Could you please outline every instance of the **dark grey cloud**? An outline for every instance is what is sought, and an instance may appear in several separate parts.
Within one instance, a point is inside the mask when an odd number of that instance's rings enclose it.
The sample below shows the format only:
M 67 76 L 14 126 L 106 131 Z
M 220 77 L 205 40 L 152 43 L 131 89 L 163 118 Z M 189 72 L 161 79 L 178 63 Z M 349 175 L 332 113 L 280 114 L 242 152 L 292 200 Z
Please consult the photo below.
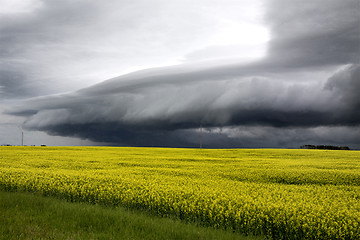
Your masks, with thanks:
M 59 0 L 46 1 L 36 0 L 22 0 L 28 4 L 29 11 L 17 13 L 7 13 L 0 10 L 0 66 L 6 65 L 6 69 L 11 67 L 12 72 L 7 72 L 8 79 L 15 78 L 19 75 L 23 76 L 21 83 L 28 96 L 40 96 L 45 92 L 49 94 L 75 90 L 124 73 L 155 66 L 162 66 L 177 63 L 184 54 L 208 43 L 204 43 L 218 27 L 220 19 L 224 16 L 228 19 L 235 20 L 242 15 L 233 9 L 229 9 L 222 1 L 214 1 L 210 3 L 205 0 L 200 0 L 195 3 L 189 0 L 177 1 L 154 0 L 150 1 L 138 0 L 134 1 L 124 0 L 120 1 L 112 0 L 101 2 L 94 0 L 65 1 Z M 18 92 L 11 86 L 7 84 L 7 92 Z M 213 7 L 220 16 L 215 16 L 209 12 Z M 32 3 L 40 2 L 38 7 L 31 9 Z M 227 4 L 234 4 L 238 6 L 234 0 L 227 0 Z M 243 0 L 243 4 L 252 2 Z M 6 85 L 3 80 L 0 85 Z
M 264 148 L 299 148 L 299 146 L 308 144 L 317 145 L 321 145 L 348 146 L 352 149 L 359 149 L 360 133 L 360 128 L 358 127 L 352 128 L 340 126 L 318 127 L 302 128 L 304 127 L 281 128 L 261 126 L 241 126 L 239 127 L 227 127 L 219 129 L 212 129 L 203 136 L 203 145 L 206 147 L 214 147 L 249 148 L 259 147 Z M 188 140 L 193 142 L 193 147 L 199 145 L 199 134 L 195 135 L 186 135 L 189 136 Z
M 359 94 L 360 88 L 360 70 L 359 65 L 352 65 L 341 71 L 340 71 L 330 78 L 328 82 L 326 83 L 325 88 L 335 93 L 337 97 L 342 103 L 342 108 L 346 115 L 343 117 L 347 117 L 349 124 L 353 123 L 354 125 L 359 124 L 360 114 L 360 98 Z
M 20 95 L 27 96 L 27 89 L 24 89 L 23 85 L 23 80 L 25 77 L 21 74 L 7 70 L 0 70 L 0 99 L 15 97 L 17 97 Z
M 70 16 L 69 12 L 65 11 L 60 4 L 56 14 L 53 10 L 49 12 L 45 10 L 49 8 L 47 4 L 54 3 L 58 1 L 51 1 L 45 5 L 45 9 L 41 8 L 36 9 L 34 13 L 0 14 L 0 86 L 4 90 L 1 94 L 1 98 L 18 98 L 38 96 L 46 93 L 53 93 L 56 87 L 54 82 L 42 76 L 42 69 L 47 65 L 49 61 L 53 61 L 51 51 L 59 47 L 58 42 L 66 40 L 66 35 L 63 34 L 66 26 L 69 21 L 62 21 Z M 56 65 L 57 61 L 52 63 Z
M 8 14 L 0 13 L 0 86 L 3 90 L 2 98 L 29 97 L 65 91 L 78 88 L 84 84 L 84 79 L 93 81 L 94 75 L 86 74 L 93 65 L 103 66 L 104 57 L 101 52 L 106 51 L 107 44 L 113 37 L 116 45 L 118 31 L 126 33 L 127 29 L 131 29 L 131 17 L 126 13 L 127 9 L 137 6 L 129 1 L 121 1 L 121 8 L 113 2 L 100 4 L 96 1 L 43 1 L 41 6 L 32 11 Z M 125 19 L 115 18 L 113 25 L 108 25 L 113 12 L 109 10 L 109 16 L 103 13 L 112 8 L 117 10 L 118 14 L 124 16 Z M 111 57 L 106 55 L 108 65 L 110 65 Z M 83 63 L 85 58 L 90 64 Z M 79 78 L 81 70 L 83 76 Z M 134 21 L 142 20 L 138 18 Z
M 272 60 L 283 66 L 311 67 L 332 64 L 344 64 L 356 62 L 360 63 L 360 47 L 359 43 L 360 29 L 360 2 L 355 0 L 348 0 L 340 1 L 334 0 L 296 1 L 274 0 L 270 2 L 267 12 L 267 18 L 271 31 L 273 40 L 269 49 L 269 54 Z
M 16 109 L 14 113 L 29 116 L 23 127 L 30 129 L 45 131 L 51 134 L 84 138 L 96 141 L 109 142 L 128 145 L 193 146 L 193 141 L 188 141 L 198 135 L 196 131 L 201 123 L 206 129 L 227 128 L 237 126 L 284 128 L 289 129 L 344 126 L 351 127 L 360 125 L 359 110 L 359 101 L 356 95 L 359 91 L 359 65 L 349 65 L 340 70 L 326 81 L 320 84 L 316 82 L 305 82 L 296 84 L 276 79 L 245 77 L 220 81 L 207 80 L 188 82 L 184 83 L 180 81 L 158 82 L 154 81 L 150 84 L 142 79 L 132 81 L 135 87 L 128 83 L 114 79 L 102 84 L 70 94 L 54 96 L 36 99 L 28 102 L 26 107 Z M 215 133 L 208 131 L 206 135 L 226 138 L 227 134 Z M 221 142 L 220 146 L 227 142 L 232 146 L 236 143 L 236 138 Z
M 360 55 L 359 18 L 358 14 L 359 2 L 354 0 L 336 1 L 269 1 L 267 8 L 267 18 L 271 28 L 272 37 L 267 56 L 260 60 L 247 64 L 221 64 L 185 65 L 144 70 L 114 78 L 93 86 L 72 93 L 38 98 L 30 100 L 24 105 L 12 110 L 11 113 L 27 117 L 23 127 L 32 130 L 39 130 L 55 135 L 85 138 L 93 141 L 124 145 L 149 146 L 173 146 L 192 147 L 197 145 L 199 134 L 198 129 L 201 123 L 204 128 L 204 140 L 209 147 L 296 147 L 300 144 L 342 144 L 357 148 L 360 121 L 358 92 L 360 91 Z

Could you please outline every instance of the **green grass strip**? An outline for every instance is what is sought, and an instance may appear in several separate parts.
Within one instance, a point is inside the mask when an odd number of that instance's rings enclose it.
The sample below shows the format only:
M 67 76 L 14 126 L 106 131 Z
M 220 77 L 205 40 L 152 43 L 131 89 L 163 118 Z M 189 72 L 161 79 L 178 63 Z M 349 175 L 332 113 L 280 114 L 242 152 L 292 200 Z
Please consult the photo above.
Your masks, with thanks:
M 226 239 L 240 239 L 249 240 L 262 238 L 256 237 L 238 235 L 240 234 L 221 230 L 197 226 L 193 224 L 185 223 L 178 220 L 157 217 L 135 210 L 130 210 L 119 207 L 108 207 L 83 203 L 72 203 L 52 197 L 46 197 L 31 193 L 0 191 L 0 238 L 3 239 L 135 239 Z

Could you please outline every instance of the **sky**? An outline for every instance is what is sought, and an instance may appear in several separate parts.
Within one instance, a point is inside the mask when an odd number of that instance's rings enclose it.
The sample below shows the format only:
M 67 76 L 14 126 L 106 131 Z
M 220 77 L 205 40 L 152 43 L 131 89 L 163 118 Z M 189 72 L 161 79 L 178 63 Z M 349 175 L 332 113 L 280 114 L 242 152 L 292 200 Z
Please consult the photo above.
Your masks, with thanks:
M 204 148 L 297 148 L 305 144 L 347 146 L 353 149 L 360 149 L 360 34 L 360 0 L 200 0 L 110 0 L 106 1 L 84 0 L 0 0 L 0 144 L 21 145 L 23 131 L 25 145 L 83 145 L 199 147 L 200 138 Z

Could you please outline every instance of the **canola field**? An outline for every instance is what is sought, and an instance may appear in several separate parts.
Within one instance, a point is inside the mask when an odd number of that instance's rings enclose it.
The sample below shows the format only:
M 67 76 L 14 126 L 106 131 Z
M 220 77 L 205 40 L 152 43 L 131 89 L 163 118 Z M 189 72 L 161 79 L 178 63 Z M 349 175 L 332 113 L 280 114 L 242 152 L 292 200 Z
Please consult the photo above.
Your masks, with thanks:
M 273 149 L 201 149 L 139 148 L 94 147 L 0 147 L 0 188 L 11 191 L 28 191 L 65 198 L 70 201 L 83 201 L 91 203 L 138 208 L 158 215 L 175 217 L 186 221 L 248 234 L 262 235 L 274 239 L 360 239 L 360 151 L 295 150 Z

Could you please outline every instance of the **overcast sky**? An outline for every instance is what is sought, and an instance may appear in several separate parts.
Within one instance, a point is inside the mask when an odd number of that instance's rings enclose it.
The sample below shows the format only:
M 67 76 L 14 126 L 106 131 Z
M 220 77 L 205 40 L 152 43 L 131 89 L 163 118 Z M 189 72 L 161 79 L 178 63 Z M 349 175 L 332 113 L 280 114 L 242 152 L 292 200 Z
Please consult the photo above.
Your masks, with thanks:
M 112 0 L 106 1 L 84 0 L 0 0 L 0 144 L 21 145 L 21 132 L 24 131 L 24 145 L 100 145 L 198 147 L 200 138 L 199 126 L 203 127 L 203 147 L 244 147 L 248 148 L 267 147 L 297 148 L 304 144 L 321 144 L 345 146 L 360 150 L 360 0 L 196 0 Z

